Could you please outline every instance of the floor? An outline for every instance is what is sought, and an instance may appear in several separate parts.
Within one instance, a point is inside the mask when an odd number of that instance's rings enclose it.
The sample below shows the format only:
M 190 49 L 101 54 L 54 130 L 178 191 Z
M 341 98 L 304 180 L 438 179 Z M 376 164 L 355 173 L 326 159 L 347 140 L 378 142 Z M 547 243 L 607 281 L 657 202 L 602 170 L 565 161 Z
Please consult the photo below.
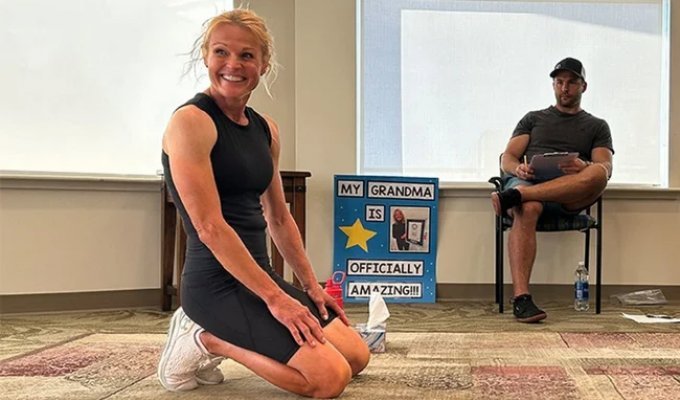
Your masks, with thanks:
M 578 344 L 581 333 L 606 333 L 609 342 L 613 337 L 621 347 L 619 332 L 638 341 L 648 333 L 680 333 L 680 324 L 640 324 L 622 317 L 622 313 L 637 314 L 653 313 L 680 316 L 680 302 L 676 301 L 660 306 L 632 307 L 604 304 L 602 314 L 574 311 L 571 305 L 563 302 L 543 302 L 539 305 L 547 311 L 548 319 L 538 324 L 522 324 L 515 321 L 511 313 L 498 314 L 495 304 L 479 301 L 444 301 L 434 304 L 417 305 L 387 304 L 391 315 L 387 323 L 389 352 L 376 358 L 371 370 L 346 392 L 346 398 L 362 398 L 380 388 L 392 398 L 412 398 L 414 393 L 423 394 L 422 398 L 440 398 L 442 393 L 447 393 L 446 398 L 468 398 L 472 390 L 484 390 L 487 398 L 507 399 L 515 383 L 495 370 L 485 378 L 489 366 L 474 366 L 478 363 L 491 362 L 492 366 L 501 363 L 527 362 L 524 354 L 518 360 L 517 351 L 534 352 L 542 357 L 548 353 L 573 360 L 567 349 L 553 347 L 571 341 Z M 175 396 L 162 391 L 153 374 L 157 353 L 167 331 L 170 313 L 152 309 L 133 309 L 54 313 L 0 315 L 0 368 L 10 372 L 12 362 L 15 375 L 0 373 L 0 399 L 116 399 L 169 398 Z M 72 362 L 84 362 L 70 358 L 69 354 L 87 351 L 94 348 L 110 346 L 136 355 L 135 350 L 152 352 L 133 377 L 117 371 L 114 377 L 107 377 L 114 367 L 84 368 L 77 372 L 56 371 L 52 377 L 39 379 L 39 376 L 49 376 L 52 372 L 31 378 L 16 375 L 17 368 L 39 368 L 50 363 L 61 366 L 62 361 L 56 361 L 57 354 Z M 210 398 L 227 392 L 231 398 L 260 398 L 250 393 L 253 389 L 266 394 L 269 399 L 291 398 L 234 363 L 221 367 L 240 378 L 232 380 L 231 387 L 204 388 L 181 398 L 188 399 Z M 660 381 L 674 388 L 678 383 L 676 359 L 680 352 L 673 340 L 664 346 L 677 355 L 664 368 L 670 380 Z M 366 305 L 346 304 L 346 312 L 353 323 L 365 322 L 368 315 Z M 421 348 L 423 341 L 439 340 L 455 353 L 437 355 L 438 349 Z M 618 382 L 619 392 L 611 391 L 611 398 L 634 398 L 619 391 L 640 383 Z M 615 388 L 606 379 L 593 375 L 593 381 L 604 389 Z M 569 372 L 584 371 L 558 361 L 557 365 Z M 575 385 L 555 391 L 557 398 L 579 386 Z M 123 370 L 136 369 L 134 362 L 122 360 Z M 536 351 L 540 341 L 547 341 L 548 350 Z M 402 376 L 408 376 L 412 383 L 401 388 Z M 433 381 L 432 376 L 445 376 L 445 381 Z M 424 368 L 440 368 L 432 373 L 425 373 Z M 507 386 L 501 394 L 494 391 L 503 385 Z M 448 365 L 463 366 L 461 370 L 451 369 Z M 390 357 L 403 357 L 398 361 L 390 362 Z M 437 365 L 444 358 L 451 364 Z M 526 396 L 525 389 L 516 393 Z M 523 344 L 521 350 L 512 344 Z M 492 382 L 485 390 L 484 382 Z M 426 392 L 434 387 L 440 391 Z M 500 375 L 505 380 L 497 384 Z
M 680 332 L 680 324 L 639 324 L 622 317 L 622 313 L 635 314 L 656 313 L 680 316 L 680 301 L 671 301 L 667 304 L 655 306 L 623 307 L 618 305 L 604 304 L 602 313 L 598 315 L 592 311 L 584 312 L 574 311 L 570 304 L 547 302 L 538 304 L 548 313 L 548 318 L 539 324 L 524 324 L 516 322 L 511 312 L 499 314 L 495 305 L 489 302 L 469 301 L 441 301 L 434 304 L 387 304 L 391 315 L 387 322 L 388 332 L 566 332 Z M 32 314 L 12 314 L 0 315 L 0 360 L 53 343 L 78 334 L 97 333 L 166 333 L 170 314 L 156 309 L 134 309 Z M 345 310 L 352 323 L 366 322 L 368 316 L 367 305 L 346 304 Z

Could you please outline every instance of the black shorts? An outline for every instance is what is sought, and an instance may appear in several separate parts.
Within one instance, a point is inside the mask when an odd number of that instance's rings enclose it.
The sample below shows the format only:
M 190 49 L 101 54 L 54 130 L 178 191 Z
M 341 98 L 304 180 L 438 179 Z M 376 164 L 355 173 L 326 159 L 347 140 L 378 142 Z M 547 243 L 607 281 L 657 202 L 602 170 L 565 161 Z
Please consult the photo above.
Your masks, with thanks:
M 181 282 L 181 303 L 186 314 L 207 331 L 227 342 L 263 355 L 286 364 L 300 347 L 295 341 L 287 328 L 275 319 L 262 299 L 257 296 L 235 279 L 220 266 L 214 268 L 197 270 L 192 268 L 185 268 Z M 286 282 L 268 266 L 265 270 L 285 292 L 307 306 L 320 323 L 323 328 L 338 316 L 329 308 L 329 320 L 322 320 L 316 306 L 306 293 Z

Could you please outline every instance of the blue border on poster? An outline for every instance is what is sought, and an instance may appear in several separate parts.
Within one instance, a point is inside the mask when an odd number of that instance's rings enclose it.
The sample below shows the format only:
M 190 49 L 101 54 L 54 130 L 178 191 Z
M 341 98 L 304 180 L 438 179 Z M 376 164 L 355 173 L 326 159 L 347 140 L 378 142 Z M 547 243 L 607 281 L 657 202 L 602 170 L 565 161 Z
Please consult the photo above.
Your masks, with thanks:
M 367 302 L 372 292 L 379 292 L 388 303 L 434 303 L 436 298 L 436 264 L 438 221 L 438 178 L 379 176 L 336 175 L 334 179 L 334 272 L 341 271 L 346 274 L 343 290 L 343 301 L 350 303 Z M 396 224 L 395 218 L 399 220 L 398 209 L 403 216 L 404 225 Z

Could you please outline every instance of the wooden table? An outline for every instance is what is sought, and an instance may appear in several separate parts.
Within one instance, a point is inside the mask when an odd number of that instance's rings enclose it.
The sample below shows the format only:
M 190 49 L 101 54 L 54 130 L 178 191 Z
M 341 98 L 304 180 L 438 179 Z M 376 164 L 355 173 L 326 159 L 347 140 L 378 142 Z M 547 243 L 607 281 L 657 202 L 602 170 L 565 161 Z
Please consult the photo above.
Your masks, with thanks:
M 181 275 L 184 263 L 186 244 L 186 235 L 172 198 L 167 190 L 165 181 L 163 181 L 161 191 L 162 206 L 161 269 L 161 308 L 165 311 L 172 309 L 173 296 L 177 296 L 177 304 L 180 304 L 180 293 Z M 280 171 L 286 201 L 290 206 L 291 213 L 297 224 L 304 243 L 306 234 L 306 178 L 311 176 L 311 172 L 301 171 Z M 271 246 L 271 260 L 274 271 L 283 277 L 285 261 L 272 241 Z M 296 276 L 293 283 L 299 286 Z M 176 284 L 174 280 L 175 270 L 177 273 Z

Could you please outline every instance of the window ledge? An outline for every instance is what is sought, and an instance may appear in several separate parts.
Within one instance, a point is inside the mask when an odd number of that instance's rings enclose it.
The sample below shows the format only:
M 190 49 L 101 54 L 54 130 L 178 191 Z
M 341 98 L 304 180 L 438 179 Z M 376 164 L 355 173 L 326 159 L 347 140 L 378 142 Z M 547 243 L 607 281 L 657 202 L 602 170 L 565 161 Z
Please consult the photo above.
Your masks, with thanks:
M 125 175 L 103 174 L 61 173 L 26 171 L 0 171 L 0 189 L 39 190 L 62 190 L 105 191 L 160 191 L 162 177 L 150 175 Z
M 605 191 L 603 199 L 615 199 L 656 200 L 680 200 L 680 188 L 662 188 L 650 186 L 636 185 L 611 184 Z M 440 198 L 447 198 L 452 197 L 459 198 L 487 198 L 495 188 L 491 183 L 473 182 L 447 182 L 440 184 Z

